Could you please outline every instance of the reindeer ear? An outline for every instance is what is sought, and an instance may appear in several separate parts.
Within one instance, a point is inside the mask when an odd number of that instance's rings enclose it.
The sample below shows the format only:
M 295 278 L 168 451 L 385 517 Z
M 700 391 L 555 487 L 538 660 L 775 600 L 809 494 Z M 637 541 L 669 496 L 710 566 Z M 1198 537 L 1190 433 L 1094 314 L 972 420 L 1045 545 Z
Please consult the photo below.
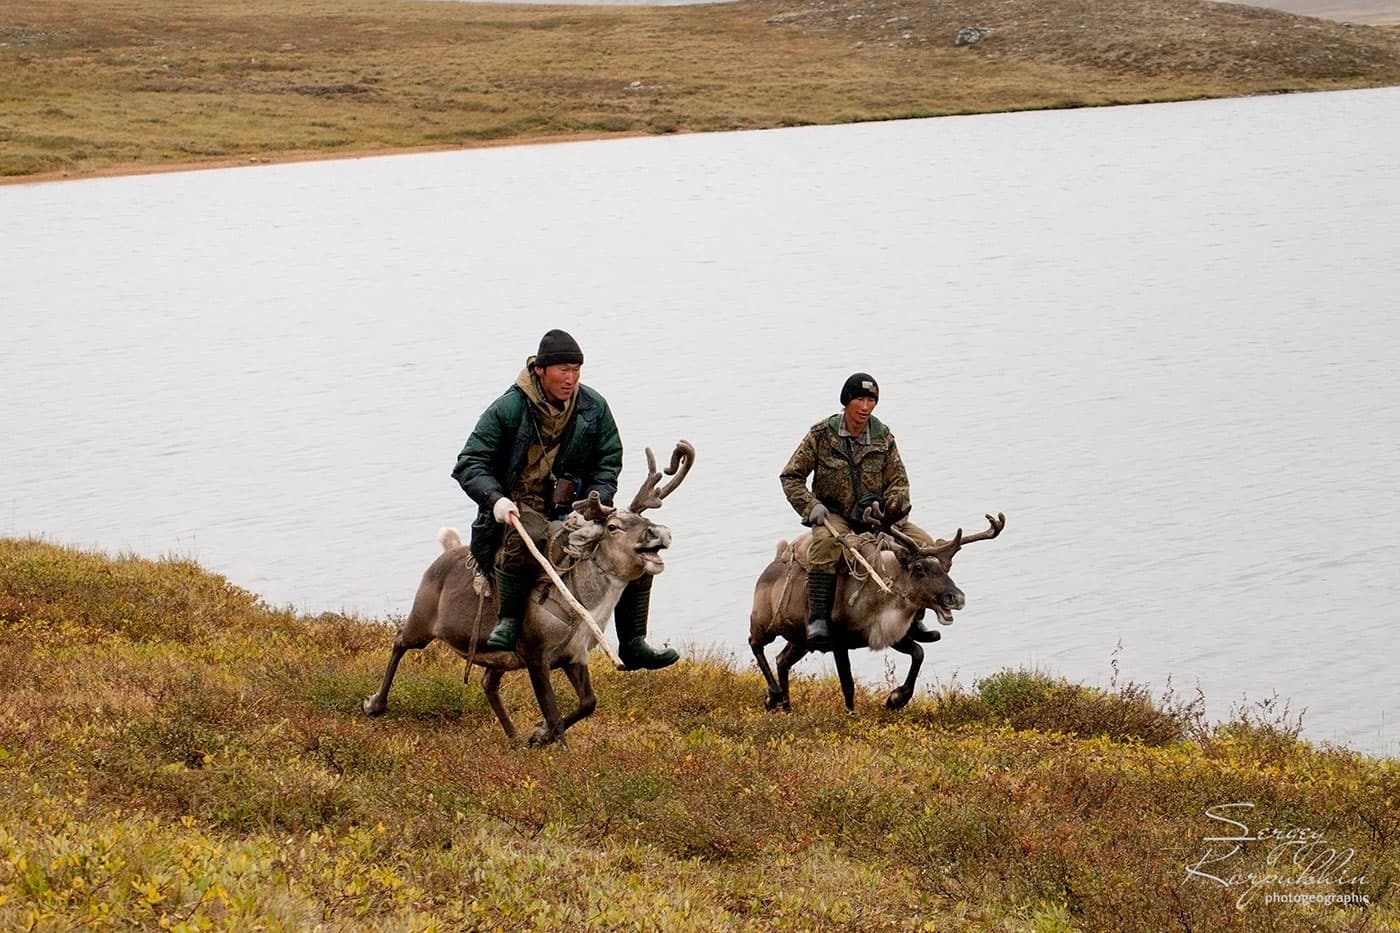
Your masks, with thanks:
M 590 544 L 596 543 L 605 533 L 598 523 L 581 518 L 574 527 L 570 528 L 567 522 L 565 526 L 568 531 L 568 537 L 564 549 L 566 555 L 576 558 L 582 558 Z

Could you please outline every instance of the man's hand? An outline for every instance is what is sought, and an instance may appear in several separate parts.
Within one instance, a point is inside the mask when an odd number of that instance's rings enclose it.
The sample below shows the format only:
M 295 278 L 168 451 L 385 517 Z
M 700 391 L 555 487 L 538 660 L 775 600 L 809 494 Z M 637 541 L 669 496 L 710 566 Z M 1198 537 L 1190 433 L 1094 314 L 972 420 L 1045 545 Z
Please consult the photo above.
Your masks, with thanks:
M 829 517 L 829 511 L 824 504 L 817 502 L 810 511 L 807 520 L 807 524 L 812 527 L 819 527 L 825 524 Z
M 501 497 L 494 505 L 492 510 L 493 516 L 498 523 L 504 524 L 508 524 L 508 518 L 512 513 L 518 518 L 520 514 L 515 503 L 507 497 Z

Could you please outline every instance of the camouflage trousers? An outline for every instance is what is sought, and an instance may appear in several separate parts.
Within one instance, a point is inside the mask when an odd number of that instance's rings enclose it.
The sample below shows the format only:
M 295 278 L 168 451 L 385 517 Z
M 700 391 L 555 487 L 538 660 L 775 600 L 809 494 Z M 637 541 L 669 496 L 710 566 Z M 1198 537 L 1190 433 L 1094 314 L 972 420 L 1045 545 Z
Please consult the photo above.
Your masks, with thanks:
M 844 557 L 844 550 L 829 530 L 822 526 L 812 527 L 812 537 L 807 553 L 807 559 L 811 570 L 817 572 L 835 573 Z M 922 547 L 932 547 L 935 543 L 935 539 L 919 527 L 906 520 L 898 523 L 896 527 L 915 541 Z M 831 515 L 828 520 L 839 534 L 849 534 L 852 530 L 850 524 L 845 518 Z

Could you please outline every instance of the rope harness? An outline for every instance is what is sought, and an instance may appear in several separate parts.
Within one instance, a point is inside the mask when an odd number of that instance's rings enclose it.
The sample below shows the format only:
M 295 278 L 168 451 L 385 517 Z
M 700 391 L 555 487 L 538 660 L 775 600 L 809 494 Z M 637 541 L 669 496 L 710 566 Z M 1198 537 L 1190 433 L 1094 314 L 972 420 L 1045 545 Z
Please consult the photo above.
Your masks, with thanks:
M 854 584 L 847 587 L 847 605 L 854 605 L 867 583 L 871 581 L 873 570 L 864 569 L 854 555 L 860 545 L 849 542 L 852 537 L 862 543 L 871 543 L 876 537 L 867 533 L 860 535 L 847 535 L 837 536 L 838 543 L 842 545 L 842 559 L 838 564 L 837 573 L 841 574 L 841 565 L 845 567 L 845 574 Z M 774 606 L 777 611 L 781 610 L 798 568 L 810 573 L 810 566 L 798 557 L 797 551 L 792 542 L 787 542 L 779 559 L 788 566 Z M 891 593 L 907 602 L 911 601 L 907 594 L 897 587 L 893 579 L 887 582 Z

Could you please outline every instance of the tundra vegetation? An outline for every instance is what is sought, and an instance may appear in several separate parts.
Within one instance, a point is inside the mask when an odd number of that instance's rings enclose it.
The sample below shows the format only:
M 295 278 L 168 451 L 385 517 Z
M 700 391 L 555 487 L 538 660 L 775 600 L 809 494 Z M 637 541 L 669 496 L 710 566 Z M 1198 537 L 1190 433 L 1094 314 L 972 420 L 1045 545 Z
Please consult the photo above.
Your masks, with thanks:
M 0 927 L 7 930 L 202 929 L 330 930 L 611 929 L 702 930 L 1364 930 L 1400 925 L 1400 764 L 1298 740 L 1298 719 L 1271 700 L 1241 705 L 1227 723 L 1206 723 L 1198 697 L 1160 696 L 1111 676 L 1108 688 L 1079 686 L 1042 672 L 1006 670 L 969 686 L 930 687 L 901 712 L 887 712 L 863 687 L 858 717 L 846 714 L 835 684 L 798 676 L 792 714 L 764 711 L 765 682 L 748 659 L 693 656 L 661 672 L 622 675 L 604 660 L 592 665 L 606 712 L 576 725 L 567 748 L 519 749 L 503 736 L 478 684 L 462 685 L 463 661 L 440 644 L 405 658 L 388 715 L 369 720 L 359 702 L 380 681 L 386 633 L 382 622 L 281 610 L 187 560 L 105 556 L 32 540 L 0 539 L 0 796 Z M 1231 826 L 1205 818 L 1207 808 L 1252 802 L 1251 828 L 1304 830 L 1356 856 L 1329 884 L 1275 890 L 1365 896 L 1368 905 L 1238 902 L 1242 891 L 1186 873 Z M 533 704 L 529 682 L 517 677 L 502 687 L 512 705 Z M 1214 875 L 1265 870 L 1261 860 L 1207 865 Z
M 28 178 L 337 156 L 411 148 L 445 148 L 546 139 L 747 129 L 1400 84 L 1400 28 L 1349 25 L 1248 6 L 1192 0 L 744 0 L 732 3 L 660 7 L 502 5 L 405 0 L 242 0 L 236 3 L 162 0 L 0 0 L 0 177 Z M 958 45 L 959 33 L 981 40 Z

